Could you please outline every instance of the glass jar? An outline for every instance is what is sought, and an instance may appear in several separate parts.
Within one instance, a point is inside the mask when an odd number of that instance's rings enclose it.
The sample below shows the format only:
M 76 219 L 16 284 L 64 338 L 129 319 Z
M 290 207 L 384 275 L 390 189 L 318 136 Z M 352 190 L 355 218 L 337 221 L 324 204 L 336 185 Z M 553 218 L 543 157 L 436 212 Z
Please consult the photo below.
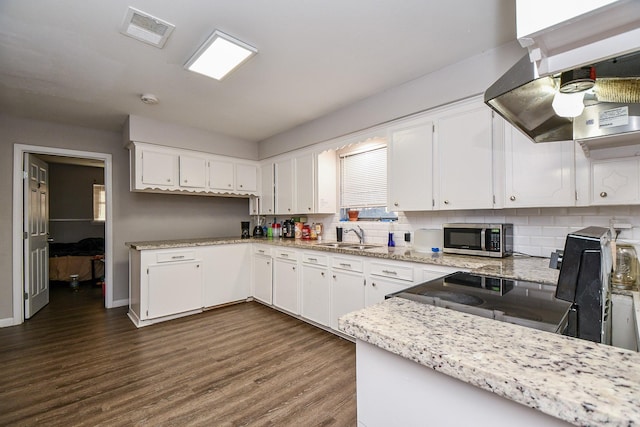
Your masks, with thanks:
M 619 289 L 625 289 L 629 290 L 634 288 L 637 278 L 637 265 L 638 261 L 636 252 L 633 246 L 628 244 L 617 243 L 615 253 L 615 263 L 613 272 L 611 278 L 612 286 Z

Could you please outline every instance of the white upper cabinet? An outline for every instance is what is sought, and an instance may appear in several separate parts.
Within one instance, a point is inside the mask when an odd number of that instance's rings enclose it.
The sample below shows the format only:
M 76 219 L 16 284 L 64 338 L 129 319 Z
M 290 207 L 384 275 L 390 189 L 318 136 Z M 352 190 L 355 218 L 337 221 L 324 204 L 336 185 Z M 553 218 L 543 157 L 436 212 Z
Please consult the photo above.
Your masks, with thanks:
M 290 215 L 295 213 L 293 204 L 294 198 L 294 185 L 293 178 L 294 174 L 293 167 L 293 159 L 286 159 L 275 162 L 275 213 L 279 215 Z
M 294 159 L 295 187 L 295 197 L 294 212 L 300 214 L 311 213 L 315 213 L 315 179 L 314 156 L 312 152 L 299 156 Z
M 235 168 L 235 176 L 236 190 L 240 192 L 244 192 L 254 194 L 256 193 L 258 188 L 257 171 L 258 169 L 256 164 L 236 163 Z
M 433 209 L 433 177 L 432 173 L 433 155 L 433 133 L 434 125 L 432 119 L 426 118 L 411 121 L 397 126 L 391 127 L 388 132 L 388 206 L 390 210 L 398 211 L 420 211 Z
M 188 192 L 206 195 L 227 194 L 239 196 L 250 196 L 257 195 L 257 163 L 249 160 L 242 160 L 224 156 L 217 156 L 200 152 L 160 146 L 144 143 L 131 142 L 130 147 L 131 191 L 166 192 Z
M 636 157 L 630 158 L 601 160 L 592 160 L 591 165 L 592 190 L 591 199 L 591 205 L 605 205 L 636 204 L 640 203 L 640 160 Z
M 438 114 L 436 125 L 435 157 L 434 168 L 437 172 L 435 176 L 436 206 L 440 210 L 459 209 L 478 209 L 493 208 L 493 153 L 492 116 L 491 110 L 477 97 L 446 109 Z
M 260 169 L 261 175 L 261 188 L 259 206 L 259 211 L 261 215 L 270 215 L 275 213 L 274 184 L 274 163 L 267 163 L 262 165 Z
M 314 201 L 315 205 L 315 213 L 320 213 L 335 214 L 337 210 L 337 154 L 335 150 L 327 150 L 315 155 L 315 197 Z
M 504 122 L 504 146 L 505 178 L 504 207 L 534 207 L 571 206 L 575 205 L 574 166 L 574 141 L 543 143 L 534 143 L 528 137 L 511 125 Z
M 233 162 L 220 160 L 209 160 L 209 186 L 212 190 L 227 191 L 232 191 L 235 189 L 234 170 L 234 166 Z
M 183 187 L 202 188 L 206 188 L 207 166 L 206 158 L 190 156 L 181 154 L 179 157 L 179 171 L 180 181 L 179 185 Z
M 133 177 L 134 188 L 159 188 L 172 187 L 178 185 L 178 173 L 179 167 L 177 154 L 154 150 L 153 148 L 145 148 L 135 151 L 135 163 L 138 167 L 135 169 L 136 173 Z

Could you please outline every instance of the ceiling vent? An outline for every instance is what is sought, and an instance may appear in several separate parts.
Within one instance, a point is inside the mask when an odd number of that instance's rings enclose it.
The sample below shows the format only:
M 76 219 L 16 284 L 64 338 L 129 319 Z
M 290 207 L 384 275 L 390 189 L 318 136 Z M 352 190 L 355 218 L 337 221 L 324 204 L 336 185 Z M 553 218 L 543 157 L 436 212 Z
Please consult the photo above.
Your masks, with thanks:
M 162 48 L 175 27 L 174 25 L 139 10 L 129 7 L 124 19 L 120 32 L 125 35 L 159 48 Z

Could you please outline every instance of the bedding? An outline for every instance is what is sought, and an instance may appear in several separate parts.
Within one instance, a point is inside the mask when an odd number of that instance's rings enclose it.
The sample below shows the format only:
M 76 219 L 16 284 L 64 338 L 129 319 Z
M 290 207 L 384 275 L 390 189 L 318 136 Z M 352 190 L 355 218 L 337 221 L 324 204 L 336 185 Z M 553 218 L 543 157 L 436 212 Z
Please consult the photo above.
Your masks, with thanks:
M 104 238 L 87 238 L 74 243 L 51 243 L 49 249 L 49 280 L 56 281 L 71 281 L 70 275 L 77 274 L 79 281 L 95 280 L 104 276 Z

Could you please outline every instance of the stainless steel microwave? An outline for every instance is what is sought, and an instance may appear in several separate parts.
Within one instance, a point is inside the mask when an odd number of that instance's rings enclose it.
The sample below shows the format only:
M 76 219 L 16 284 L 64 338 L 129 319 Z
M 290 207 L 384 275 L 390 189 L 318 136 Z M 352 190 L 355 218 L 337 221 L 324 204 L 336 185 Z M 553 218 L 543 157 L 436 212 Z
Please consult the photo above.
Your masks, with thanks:
M 500 258 L 512 255 L 513 251 L 513 224 L 480 224 L 454 223 L 452 224 L 444 224 L 443 229 L 443 252 L 448 253 L 493 257 Z

